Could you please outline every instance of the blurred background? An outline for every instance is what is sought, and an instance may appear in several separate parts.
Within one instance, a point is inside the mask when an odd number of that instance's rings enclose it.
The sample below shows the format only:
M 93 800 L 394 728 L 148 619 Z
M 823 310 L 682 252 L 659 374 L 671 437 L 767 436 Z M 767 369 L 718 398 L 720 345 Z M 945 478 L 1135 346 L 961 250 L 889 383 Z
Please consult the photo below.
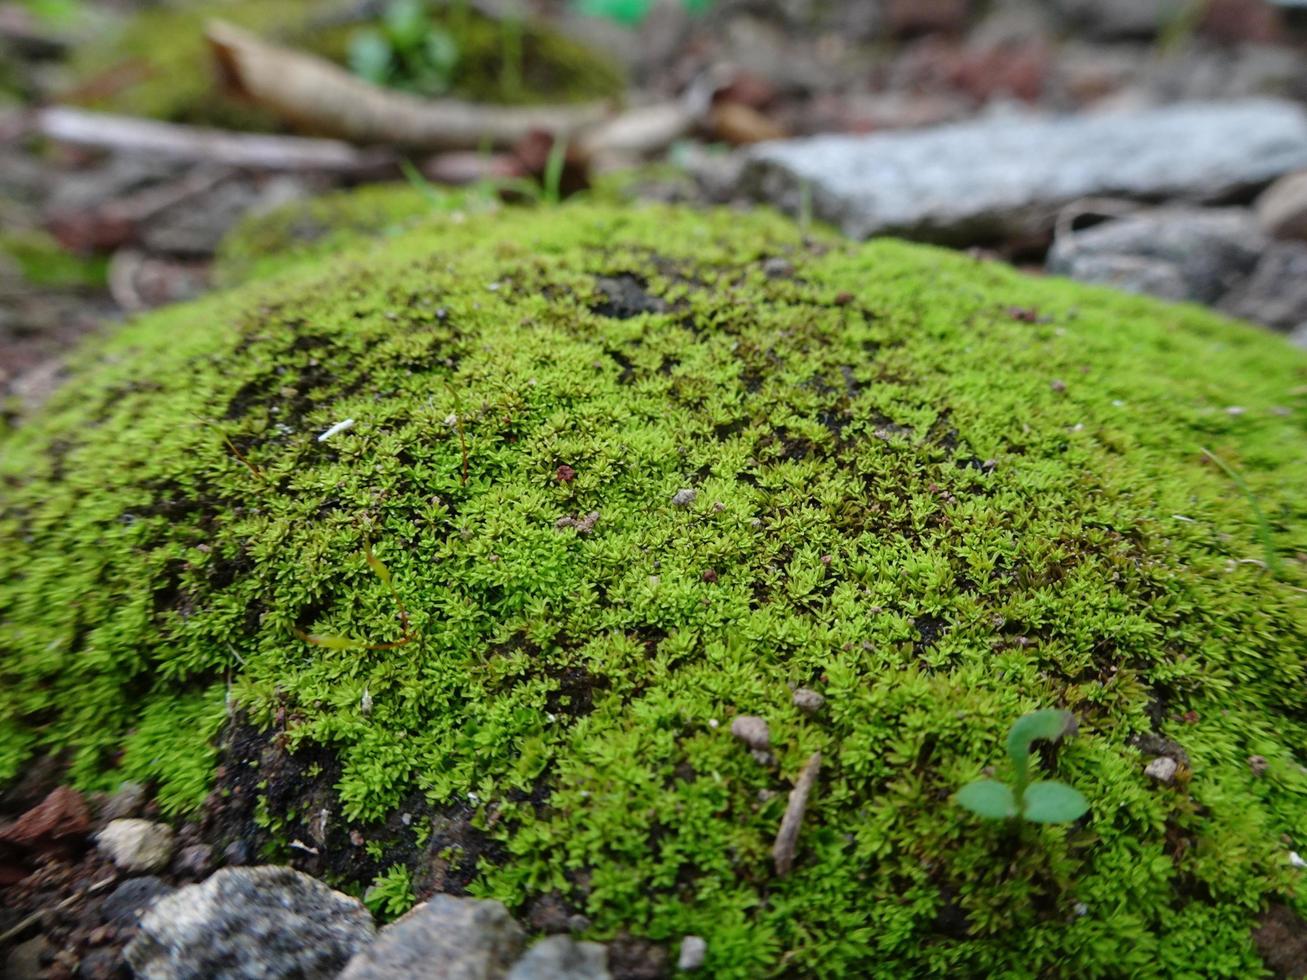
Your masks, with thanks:
M 802 221 L 830 221 L 855 238 L 890 233 L 972 250 L 981 257 L 1216 307 L 1307 343 L 1307 0 L 277 0 L 3 0 L 0 4 L 0 409 L 12 422 L 58 384 L 63 355 L 80 336 L 136 312 L 249 276 L 263 253 L 329 243 L 341 223 L 357 233 L 385 235 L 433 212 L 506 205 L 551 206 L 572 195 L 785 208 Z M 319 196 L 375 183 L 398 188 L 342 206 Z

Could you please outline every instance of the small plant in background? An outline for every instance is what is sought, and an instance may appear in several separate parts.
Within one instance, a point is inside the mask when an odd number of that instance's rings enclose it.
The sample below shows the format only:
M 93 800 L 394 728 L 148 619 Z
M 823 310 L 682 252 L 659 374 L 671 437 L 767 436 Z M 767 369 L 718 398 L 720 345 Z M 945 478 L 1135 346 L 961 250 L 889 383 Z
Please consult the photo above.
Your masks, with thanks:
M 643 22 L 653 7 L 655 0 L 575 0 L 574 5 L 579 12 L 591 16 L 603 17 L 625 25 L 635 26 Z M 711 0 L 682 0 L 682 4 L 691 12 L 700 12 L 711 6 Z
M 381 875 L 375 878 L 372 884 L 366 891 L 363 898 L 364 903 L 374 916 L 384 920 L 390 920 L 408 911 L 416 902 L 408 867 L 397 863 Z
M 1040 739 L 1055 741 L 1065 733 L 1075 720 L 1070 712 L 1053 709 L 1044 709 L 1023 716 L 1014 723 L 1008 735 L 1006 749 L 1012 764 L 1015 780 L 1014 785 L 991 779 L 982 779 L 961 788 L 953 797 L 960 805 L 986 819 L 998 820 L 1018 817 L 1027 821 L 1042 823 L 1064 823 L 1076 820 L 1088 810 L 1089 803 L 1082 794 L 1072 787 L 1057 781 L 1029 782 L 1029 765 L 1032 743 Z
M 452 85 L 460 54 L 458 43 L 453 36 L 433 23 L 423 0 L 391 0 L 383 14 L 380 27 L 361 30 L 351 37 L 348 53 L 348 63 L 353 72 L 367 81 L 424 95 L 440 95 L 446 93 Z

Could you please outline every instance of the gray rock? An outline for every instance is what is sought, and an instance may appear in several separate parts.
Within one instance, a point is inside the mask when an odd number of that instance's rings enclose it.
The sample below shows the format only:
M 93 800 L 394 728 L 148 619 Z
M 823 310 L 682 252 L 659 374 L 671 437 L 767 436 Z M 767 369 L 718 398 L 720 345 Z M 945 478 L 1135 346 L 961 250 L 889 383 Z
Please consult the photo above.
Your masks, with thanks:
M 1155 36 L 1187 8 L 1187 0 L 1053 0 L 1052 5 L 1072 28 L 1099 40 L 1147 39 Z
M 671 502 L 674 506 L 681 507 L 687 507 L 694 503 L 698 493 L 692 489 L 680 489 L 672 497 Z
M 1289 341 L 1296 346 L 1301 348 L 1307 351 L 1307 321 L 1305 321 L 1289 333 Z
M 680 971 L 693 971 L 699 969 L 705 961 L 707 950 L 707 943 L 703 938 L 695 935 L 687 935 L 682 939 L 677 966 Z
M 798 688 L 793 693 L 792 702 L 795 707 L 808 714 L 816 714 L 825 704 L 825 697 L 816 691 L 806 688 Z
M 122 783 L 118 790 L 108 797 L 100 810 L 100 819 L 107 822 L 114 820 L 139 816 L 147 801 L 147 795 L 144 787 L 139 783 L 128 781 Z
M 1270 241 L 1260 230 L 1251 212 L 1241 208 L 1202 209 L 1194 208 L 1159 208 L 1105 223 L 1059 237 L 1048 255 L 1047 268 L 1051 273 L 1169 299 L 1213 303 L 1251 274 Z
M 1149 762 L 1144 771 L 1147 776 L 1163 784 L 1173 783 L 1178 767 L 1175 760 L 1165 756 L 1160 756 Z
M 757 716 L 747 715 L 741 715 L 734 719 L 731 728 L 732 735 L 743 742 L 755 751 L 766 751 L 770 745 L 770 736 L 768 724 L 765 719 Z
M 122 870 L 131 873 L 146 873 L 166 869 L 171 860 L 174 844 L 174 835 L 170 826 L 141 819 L 117 819 L 109 822 L 97 836 L 98 847 Z
M 43 936 L 37 936 L 24 942 L 14 945 L 9 951 L 4 961 L 3 980 L 43 980 L 48 974 L 42 963 L 52 951 L 49 941 Z
M 569 937 L 560 935 L 548 937 L 533 945 L 521 959 L 516 962 L 508 972 L 506 980 L 608 980 L 611 976 L 607 964 L 607 948 L 601 944 L 592 942 L 580 942 Z
M 1259 196 L 1254 207 L 1262 227 L 1268 234 L 1278 238 L 1307 240 L 1307 171 L 1281 177 Z
M 181 849 L 175 857 L 172 868 L 174 873 L 183 877 L 204 878 L 214 866 L 213 848 L 206 844 L 194 844 Z
M 1307 323 L 1307 242 L 1280 242 L 1272 245 L 1261 258 L 1250 278 L 1221 301 L 1220 308 L 1227 313 L 1263 324 L 1277 330 L 1293 333 Z
M 441 894 L 420 905 L 383 930 L 375 943 L 355 956 L 340 975 L 340 980 L 397 980 L 438 977 L 444 980 L 487 980 L 504 977 L 521 952 L 525 941 L 525 933 L 500 902 L 453 897 Z M 433 964 L 441 964 L 439 973 L 433 972 Z
M 100 915 L 105 923 L 120 929 L 135 928 L 155 902 L 174 892 L 174 888 L 152 874 L 128 879 L 119 884 L 105 899 L 101 906 Z
M 998 116 L 915 131 L 862 136 L 836 135 L 764 143 L 745 151 L 740 190 L 796 213 L 809 195 L 814 216 L 835 223 L 855 239 L 888 232 L 940 242 L 973 242 L 990 236 L 1048 231 L 1059 208 L 1086 195 L 1209 200 L 1261 186 L 1283 174 L 1307 167 L 1307 110 L 1286 100 L 1253 99 L 1221 104 L 1196 103 L 1076 117 Z
M 377 935 L 370 916 L 361 903 L 292 868 L 263 866 L 220 870 L 201 884 L 187 886 L 158 901 L 141 920 L 140 932 L 126 948 L 126 957 L 138 977 L 148 980 L 181 980 L 201 977 L 225 980 L 268 980 L 290 977 L 313 979 L 334 977 L 352 956 L 369 945 Z

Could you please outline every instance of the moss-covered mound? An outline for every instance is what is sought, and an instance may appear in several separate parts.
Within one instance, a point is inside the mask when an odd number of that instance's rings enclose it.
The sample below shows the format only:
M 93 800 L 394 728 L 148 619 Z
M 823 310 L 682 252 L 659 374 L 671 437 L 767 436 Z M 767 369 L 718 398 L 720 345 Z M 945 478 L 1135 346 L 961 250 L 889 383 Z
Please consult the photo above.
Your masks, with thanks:
M 1251 932 L 1271 903 L 1307 910 L 1289 851 L 1307 846 L 1303 637 L 1307 631 L 1307 360 L 1277 339 L 1204 312 L 1021 275 L 933 248 L 807 239 L 777 217 L 577 207 L 440 222 L 138 321 L 92 352 L 44 415 L 0 441 L 0 779 L 13 779 L 37 753 L 65 752 L 81 785 L 145 778 L 173 812 L 206 804 L 210 833 L 253 833 L 271 855 L 294 858 L 392 910 L 436 888 L 468 888 L 526 910 L 587 915 L 594 936 L 706 937 L 711 975 L 1257 976 L 1263 968 Z M 985 825 L 950 802 L 950 793 L 1002 759 L 1002 736 L 1022 712 L 1053 705 L 1076 712 L 1080 733 L 1042 755 L 1041 770 L 1082 790 L 1093 808 L 1074 826 Z M 824 758 L 790 875 L 775 876 L 769 854 L 793 778 L 814 751 Z M 728 732 L 739 712 L 768 719 L 775 762 L 756 758 Z M 819 689 L 827 704 L 811 717 L 791 704 L 793 685 Z M 1169 786 L 1142 772 L 1155 753 L 1182 763 Z

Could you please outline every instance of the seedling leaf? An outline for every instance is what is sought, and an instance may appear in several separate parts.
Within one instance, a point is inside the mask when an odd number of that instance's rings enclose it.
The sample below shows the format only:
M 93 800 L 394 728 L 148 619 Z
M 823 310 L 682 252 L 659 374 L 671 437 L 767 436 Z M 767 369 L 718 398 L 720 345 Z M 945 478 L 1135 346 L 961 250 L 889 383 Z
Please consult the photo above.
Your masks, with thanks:
M 986 819 L 996 820 L 1013 817 L 1017 814 L 1016 802 L 1010 787 L 1003 783 L 988 779 L 983 779 L 964 786 L 956 792 L 955 799 L 957 803 Z
M 1071 786 L 1055 781 L 1034 782 L 1026 788 L 1023 798 L 1023 817 L 1029 821 L 1043 823 L 1062 823 L 1075 821 L 1088 810 L 1089 804 L 1085 797 Z
M 1023 716 L 1014 723 L 1009 733 L 1007 741 L 1007 752 L 1019 771 L 1024 771 L 1026 762 L 1030 756 L 1031 744 L 1036 740 L 1042 739 L 1052 741 L 1058 739 L 1070 724 L 1072 717 L 1071 712 L 1055 709 L 1042 709 Z

